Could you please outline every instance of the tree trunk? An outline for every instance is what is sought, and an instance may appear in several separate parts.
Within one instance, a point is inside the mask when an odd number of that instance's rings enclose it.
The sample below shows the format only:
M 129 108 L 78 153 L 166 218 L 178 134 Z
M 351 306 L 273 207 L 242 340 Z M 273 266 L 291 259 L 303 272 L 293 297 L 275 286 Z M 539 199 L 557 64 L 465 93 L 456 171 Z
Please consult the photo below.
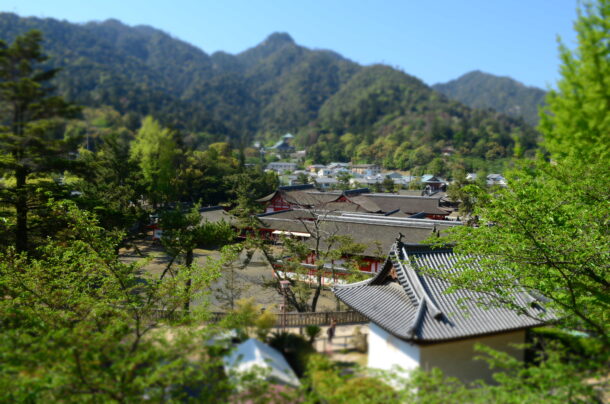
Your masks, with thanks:
M 314 312 L 316 311 L 318 301 L 321 293 L 322 287 L 322 269 L 318 269 L 317 281 L 317 285 L 314 294 L 311 305 L 311 311 Z
M 188 277 L 186 281 L 185 290 L 185 297 L 184 310 L 189 312 L 190 306 L 190 291 L 192 283 L 191 274 L 189 273 Z M 192 265 L 194 259 L 193 250 L 191 249 L 186 252 L 185 265 L 190 272 Z
M 16 225 L 16 247 L 18 252 L 27 252 L 28 248 L 28 239 L 27 216 L 28 212 L 27 201 L 26 178 L 26 173 L 24 167 L 20 167 L 15 171 L 16 179 L 16 196 L 15 205 L 17 222 Z

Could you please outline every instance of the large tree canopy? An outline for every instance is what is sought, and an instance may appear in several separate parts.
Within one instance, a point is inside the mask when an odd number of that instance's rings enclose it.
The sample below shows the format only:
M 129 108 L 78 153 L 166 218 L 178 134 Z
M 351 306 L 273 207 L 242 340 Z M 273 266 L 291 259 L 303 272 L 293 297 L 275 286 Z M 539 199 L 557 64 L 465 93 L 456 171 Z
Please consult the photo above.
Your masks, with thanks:
M 600 155 L 608 157 L 610 149 L 610 2 L 602 0 L 595 4 L 587 3 L 579 13 L 579 17 L 574 26 L 577 33 L 578 47 L 574 52 L 563 44 L 559 45 L 562 63 L 561 70 L 562 79 L 558 82 L 558 89 L 550 91 L 547 98 L 548 107 L 542 110 L 540 129 L 544 133 L 545 145 L 551 152 L 562 155 L 573 152 L 581 158 L 594 157 Z

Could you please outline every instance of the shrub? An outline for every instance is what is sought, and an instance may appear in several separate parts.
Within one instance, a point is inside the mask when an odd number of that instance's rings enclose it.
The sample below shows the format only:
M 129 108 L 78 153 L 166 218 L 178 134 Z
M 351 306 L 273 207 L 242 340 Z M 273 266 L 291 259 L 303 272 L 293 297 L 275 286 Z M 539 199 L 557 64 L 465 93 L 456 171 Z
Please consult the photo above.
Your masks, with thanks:
M 311 345 L 320 334 L 321 333 L 321 329 L 319 326 L 315 325 L 309 325 L 305 327 L 305 332 L 309 340 L 309 342 Z

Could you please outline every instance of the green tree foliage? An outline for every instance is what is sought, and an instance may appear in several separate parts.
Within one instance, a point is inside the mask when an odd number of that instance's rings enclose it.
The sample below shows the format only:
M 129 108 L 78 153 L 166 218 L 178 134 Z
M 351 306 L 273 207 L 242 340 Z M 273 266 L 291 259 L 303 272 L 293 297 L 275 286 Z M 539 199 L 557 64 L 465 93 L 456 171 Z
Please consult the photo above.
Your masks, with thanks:
M 306 394 L 309 402 L 323 402 L 335 404 L 344 403 L 392 403 L 410 402 L 401 400 L 401 394 L 384 382 L 382 377 L 359 375 L 358 376 L 342 374 L 338 364 L 325 356 L 319 355 L 312 355 L 307 362 L 307 377 L 305 381 L 306 385 L 309 389 Z
M 477 195 L 480 193 L 481 189 L 477 184 L 472 183 L 466 179 L 466 173 L 463 171 L 459 171 L 454 174 L 454 181 L 449 186 L 447 190 L 447 196 L 453 201 L 459 204 L 459 213 L 467 218 L 472 216 L 477 200 Z
M 474 211 L 481 219 L 481 227 L 463 227 L 456 229 L 454 237 L 460 251 L 466 254 L 484 255 L 484 272 L 468 268 L 450 278 L 455 286 L 480 290 L 497 297 L 497 302 L 514 307 L 509 295 L 522 288 L 536 295 L 541 294 L 551 300 L 550 305 L 560 313 L 566 326 L 589 331 L 609 347 L 607 312 L 610 306 L 605 296 L 610 284 L 606 263 L 610 257 L 606 247 L 610 242 L 607 230 L 609 198 L 607 193 L 593 191 L 601 179 L 610 175 L 610 167 L 607 163 L 584 166 L 575 160 L 566 160 L 554 166 L 541 162 L 519 171 L 509 178 L 509 188 L 496 190 L 492 195 L 479 191 Z
M 223 221 L 216 223 L 209 222 L 203 220 L 199 211 L 199 206 L 196 205 L 188 211 L 183 211 L 181 207 L 163 212 L 160 222 L 163 233 L 161 240 L 170 258 L 170 262 L 163 274 L 171 270 L 172 264 L 178 257 L 184 257 L 184 263 L 187 273 L 191 273 L 194 261 L 194 251 L 197 247 L 209 249 L 213 248 L 217 248 L 232 241 L 235 236 L 234 232 L 230 225 Z M 190 277 L 186 277 L 185 286 L 186 295 L 190 296 L 191 285 L 192 281 Z M 190 300 L 185 300 L 184 305 L 185 310 L 188 310 L 190 306 Z
M 550 93 L 548 104 L 553 113 L 541 126 L 550 149 L 557 158 L 551 163 L 542 160 L 523 162 L 508 178 L 508 188 L 495 190 L 491 195 L 484 192 L 477 193 L 474 212 L 480 219 L 480 226 L 454 228 L 450 241 L 457 243 L 456 250 L 463 254 L 462 271 L 451 274 L 435 272 L 452 283 L 453 288 L 465 288 L 480 291 L 487 295 L 483 304 L 503 306 L 519 311 L 512 297 L 516 293 L 526 292 L 542 298 L 558 317 L 558 325 L 567 329 L 584 331 L 595 354 L 573 358 L 569 349 L 547 348 L 538 367 L 518 367 L 506 357 L 501 361 L 514 371 L 498 377 L 499 388 L 482 388 L 480 394 L 493 392 L 511 403 L 510 392 L 519 391 L 519 397 L 539 397 L 545 390 L 550 400 L 590 402 L 599 399 L 593 387 L 608 390 L 604 383 L 610 350 L 608 313 L 610 309 L 608 294 L 610 279 L 608 268 L 610 238 L 608 217 L 609 195 L 600 188 L 610 174 L 610 160 L 607 151 L 607 132 L 601 132 L 602 125 L 599 114 L 592 114 L 593 106 L 604 105 L 596 91 L 587 92 L 588 88 L 602 88 L 610 76 L 610 70 L 598 71 L 600 61 L 593 54 L 603 55 L 607 50 L 607 41 L 591 42 L 591 38 L 608 37 L 607 18 L 610 2 L 602 0 L 594 4 L 587 4 L 575 25 L 579 35 L 578 55 L 589 55 L 576 62 L 562 50 L 563 76 L 560 86 L 567 93 Z M 475 256 L 480 257 L 483 271 L 475 270 L 467 264 Z M 566 83 L 578 83 L 586 87 L 567 91 Z M 580 122 L 582 126 L 566 128 L 567 122 Z M 596 78 L 589 75 L 591 70 L 599 72 Z M 574 101 L 575 94 L 579 94 L 579 102 Z M 573 70 L 574 62 L 580 68 Z M 523 383 L 524 377 L 528 377 L 528 383 Z
M 351 186 L 350 181 L 350 179 L 353 177 L 350 172 L 344 171 L 338 173 L 336 177 L 338 182 L 338 189 L 343 190 L 349 190 Z
M 225 245 L 220 251 L 220 257 L 216 262 L 220 267 L 222 274 L 221 281 L 214 288 L 214 297 L 223 309 L 228 310 L 235 310 L 238 301 L 242 299 L 242 295 L 249 289 L 250 285 L 247 280 L 243 277 L 243 271 L 245 267 L 239 263 L 240 254 L 243 250 L 243 246 L 239 244 Z
M 68 158 L 68 151 L 73 150 L 74 145 L 62 138 L 62 118 L 73 116 L 78 110 L 65 102 L 61 97 L 53 96 L 49 81 L 57 74 L 57 70 L 45 68 L 42 63 L 48 59 L 41 49 L 42 34 L 38 31 L 31 31 L 21 36 L 18 36 L 10 46 L 0 40 L 0 170 L 14 177 L 15 183 L 10 189 L 2 189 L 1 202 L 13 206 L 16 218 L 15 241 L 18 251 L 28 251 L 29 212 L 34 203 L 31 180 L 38 177 L 48 177 L 53 172 L 58 173 L 72 166 Z
M 310 181 L 310 176 L 307 174 L 302 172 L 297 175 L 296 182 L 299 184 L 309 184 L 311 180 Z
M 225 328 L 237 330 L 239 335 L 239 339 L 245 340 L 251 337 L 257 337 L 264 342 L 272 328 L 276 325 L 277 319 L 275 314 L 269 311 L 263 310 L 262 306 L 256 304 L 253 297 L 246 299 L 239 299 L 234 302 L 234 305 L 222 322 Z
M 593 3 L 587 3 L 579 12 L 579 17 L 574 26 L 577 33 L 578 47 L 573 51 L 563 44 L 559 47 L 562 62 L 561 71 L 562 78 L 558 83 L 558 89 L 550 91 L 547 100 L 548 107 L 542 110 L 540 128 L 545 137 L 545 145 L 550 152 L 560 155 L 573 153 L 580 158 L 590 157 L 595 159 L 599 156 L 607 158 L 610 152 L 610 117 L 608 113 L 610 109 L 610 47 L 610 3 L 604 0 Z
M 385 191 L 391 193 L 395 191 L 396 185 L 392 178 L 388 176 L 386 176 L 382 182 L 382 186 Z
M 189 203 L 200 202 L 206 205 L 215 205 L 227 201 L 227 196 L 232 187 L 232 176 L 239 173 L 240 169 L 239 161 L 233 155 L 229 144 L 224 142 L 211 144 L 205 151 L 186 152 L 185 160 L 181 165 L 177 174 L 176 187 L 179 199 Z
M 149 197 L 155 208 L 159 203 L 169 201 L 174 191 L 173 182 L 176 175 L 176 161 L 178 150 L 172 132 L 168 129 L 161 127 L 158 121 L 149 116 L 143 120 L 142 125 L 136 135 L 131 148 L 130 155 L 133 161 L 137 162 Z
M 132 229 L 144 215 L 143 209 L 138 203 L 145 192 L 145 188 L 138 179 L 139 168 L 136 161 L 130 159 L 129 148 L 129 138 L 127 134 L 118 131 L 105 134 L 99 138 L 96 152 L 80 150 L 80 160 L 86 166 L 87 178 L 76 182 L 74 188 L 82 194 L 77 199 L 80 206 L 96 213 L 102 226 L 108 229 L 120 229 L 126 231 Z
M 230 194 L 233 206 L 231 212 L 237 219 L 237 227 L 243 230 L 250 229 L 254 229 L 259 227 L 259 221 L 253 216 L 260 212 L 260 204 L 256 202 L 256 199 L 269 194 L 278 188 L 279 182 L 277 175 L 273 172 L 265 172 L 259 167 L 258 169 L 250 169 L 238 174 L 227 177 L 227 183 L 230 184 Z
M 69 225 L 65 232 L 41 247 L 37 258 L 28 260 L 10 250 L 0 258 L 0 315 L 2 322 L 0 329 L 0 355 L 2 359 L 0 370 L 0 402 L 138 402 L 146 397 L 155 402 L 187 399 L 187 392 L 206 402 L 225 402 L 231 386 L 219 370 L 221 363 L 214 349 L 201 342 L 209 337 L 207 329 L 185 325 L 169 330 L 165 322 L 157 320 L 160 309 L 169 316 L 179 310 L 185 297 L 177 287 L 187 274 L 162 279 L 142 278 L 138 264 L 124 264 L 114 252 L 122 234 L 113 234 L 98 226 L 92 215 L 75 207 L 73 203 L 63 202 L 50 206 L 55 215 L 61 215 Z M 218 274 L 209 270 L 189 273 L 197 290 L 204 290 Z

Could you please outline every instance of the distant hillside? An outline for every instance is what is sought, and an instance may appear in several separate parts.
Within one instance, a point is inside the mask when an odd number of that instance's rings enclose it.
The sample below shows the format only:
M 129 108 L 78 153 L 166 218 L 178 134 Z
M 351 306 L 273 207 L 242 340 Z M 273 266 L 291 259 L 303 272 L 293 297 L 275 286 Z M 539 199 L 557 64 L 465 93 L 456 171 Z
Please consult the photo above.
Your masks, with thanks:
M 453 99 L 463 103 L 473 108 L 490 108 L 509 115 L 522 118 L 531 125 L 538 125 L 538 107 L 544 103 L 546 92 L 536 87 L 529 87 L 511 78 L 497 76 L 479 71 L 473 71 L 444 84 L 440 83 L 433 86 L 434 89 Z
M 416 78 L 387 66 L 361 66 L 331 51 L 309 49 L 299 46 L 287 33 L 274 33 L 257 46 L 235 55 L 219 51 L 212 55 L 149 26 L 127 26 L 116 20 L 83 24 L 74 24 L 53 19 L 21 18 L 11 13 L 0 13 L 0 38 L 10 43 L 17 35 L 32 29 L 40 29 L 45 37 L 45 49 L 52 58 L 49 63 L 62 69 L 56 81 L 59 92 L 73 101 L 88 106 L 108 105 L 131 118 L 135 126 L 145 114 L 152 114 L 166 124 L 191 135 L 221 140 L 228 139 L 245 146 L 255 138 L 271 142 L 287 131 L 294 133 L 299 146 L 308 148 L 311 157 L 320 161 L 351 159 L 366 162 L 383 162 L 386 166 L 407 169 L 441 155 L 441 150 L 451 146 L 459 155 L 483 158 L 511 157 L 515 138 L 526 150 L 536 147 L 537 133 L 528 125 L 495 112 L 474 110 L 439 94 Z

